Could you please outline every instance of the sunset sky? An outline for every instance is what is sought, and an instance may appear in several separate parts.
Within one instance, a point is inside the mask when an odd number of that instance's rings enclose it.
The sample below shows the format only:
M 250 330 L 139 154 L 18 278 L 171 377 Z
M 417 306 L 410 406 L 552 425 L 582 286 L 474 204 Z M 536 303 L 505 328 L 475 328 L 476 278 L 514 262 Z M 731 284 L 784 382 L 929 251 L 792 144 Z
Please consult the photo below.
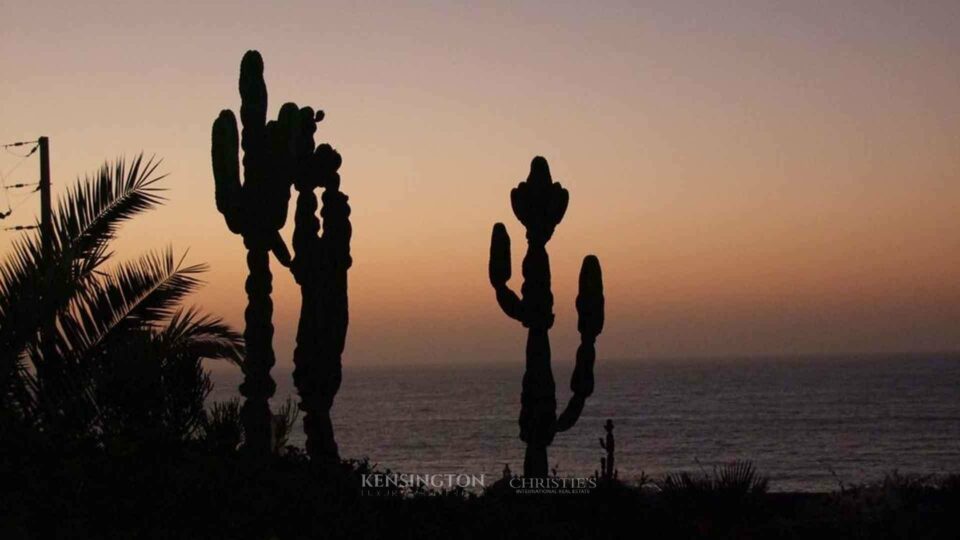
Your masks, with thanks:
M 230 234 L 214 205 L 209 139 L 211 123 L 222 108 L 240 109 L 237 85 L 240 58 L 247 49 L 259 49 L 265 60 L 271 117 L 286 100 L 326 110 L 316 138 L 333 144 L 344 157 L 342 186 L 352 205 L 354 267 L 350 273 L 351 320 L 344 362 L 359 364 L 522 360 L 524 329 L 500 312 L 485 273 L 492 223 L 504 221 L 514 241 L 514 287 L 518 290 L 524 231 L 510 211 L 509 190 L 526 177 L 531 157 L 542 154 L 571 195 L 570 208 L 549 245 L 557 316 L 553 334 L 554 358 L 569 362 L 576 347 L 576 284 L 580 261 L 588 252 L 599 256 L 604 272 L 608 324 L 597 345 L 600 358 L 958 350 L 960 334 L 960 1 L 841 1 L 423 2 L 409 5 L 300 1 L 257 3 L 145 2 L 3 2 L 0 47 L 0 142 L 50 136 L 55 195 L 106 159 L 143 151 L 163 157 L 169 203 L 122 229 L 118 258 L 171 244 L 191 262 L 209 262 L 208 286 L 191 300 L 242 328 L 245 268 L 242 238 Z M 286 270 L 273 264 L 277 361 L 290 364 L 300 294 Z M 30 223 L 39 201 L 20 208 L 4 225 Z M 36 182 L 35 160 L 7 180 Z M 0 172 L 17 163 L 10 153 L 0 155 Z M 15 234 L 0 234 L 0 253 L 6 253 Z

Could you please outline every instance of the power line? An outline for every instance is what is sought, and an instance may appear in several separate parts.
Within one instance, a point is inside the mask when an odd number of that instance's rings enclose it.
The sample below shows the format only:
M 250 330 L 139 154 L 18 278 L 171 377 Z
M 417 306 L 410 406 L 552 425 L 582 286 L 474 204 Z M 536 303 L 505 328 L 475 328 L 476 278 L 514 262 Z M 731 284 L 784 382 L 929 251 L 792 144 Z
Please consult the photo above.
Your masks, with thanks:
M 30 182 L 28 183 L 22 183 L 14 184 L 6 186 L 3 186 L 3 189 L 13 189 L 39 185 L 39 182 Z
M 5 151 L 20 158 L 14 165 L 0 175 L 0 187 L 6 199 L 7 207 L 6 212 L 0 211 L 0 220 L 8 218 L 14 211 L 28 201 L 37 193 L 41 193 L 40 216 L 39 224 L 31 225 L 11 225 L 0 229 L 4 231 L 25 231 L 39 229 L 44 255 L 44 260 L 48 260 L 52 253 L 52 238 L 53 232 L 50 193 L 49 139 L 45 137 L 40 137 L 35 140 L 6 143 L 0 145 Z M 6 178 L 10 175 L 39 149 L 39 158 L 40 178 L 39 182 L 23 182 L 7 185 Z M 34 145 L 26 154 L 21 154 L 9 149 L 28 145 Z M 15 193 L 17 189 L 38 186 L 27 193 Z M 19 200 L 13 201 L 13 194 L 22 195 Z
M 7 143 L 0 145 L 6 152 L 20 158 L 15 164 L 2 173 L 0 173 L 0 187 L 3 191 L 7 208 L 6 212 L 0 211 L 0 219 L 5 219 L 11 215 L 16 208 L 20 206 L 35 193 L 39 188 L 30 192 L 27 196 L 13 204 L 11 200 L 11 189 L 16 189 L 39 184 L 37 183 L 19 183 L 7 186 L 6 179 L 14 172 L 31 156 L 40 148 L 40 140 L 39 140 L 21 141 Z M 10 148 L 30 145 L 34 146 L 25 154 L 21 154 L 11 151 Z
M 22 156 L 21 155 L 21 159 L 15 164 L 6 171 L 0 174 L 0 178 L 2 178 L 4 182 L 3 181 L 3 186 L 6 186 L 5 179 L 17 169 L 21 165 L 26 161 L 26 157 Z
M 24 202 L 30 199 L 38 192 L 39 192 L 39 188 L 33 190 L 24 196 L 15 203 L 11 209 L 14 210 L 21 206 Z
M 10 205 L 8 201 L 8 210 L 5 212 L 0 212 L 0 220 L 8 218 L 13 212 L 19 208 L 25 203 L 31 199 L 40 189 L 35 189 L 25 196 L 18 201 L 11 205 Z M 4 230 L 23 230 L 21 229 L 12 229 L 8 228 Z
M 35 153 L 40 145 L 35 145 L 30 151 L 25 154 L 20 154 L 10 150 L 9 148 L 4 148 L 6 152 L 10 154 L 18 157 L 25 158 L 29 157 Z
M 28 141 L 22 141 L 7 143 L 0 145 L 4 148 L 22 146 L 24 146 L 28 144 L 39 143 L 39 140 L 32 140 Z

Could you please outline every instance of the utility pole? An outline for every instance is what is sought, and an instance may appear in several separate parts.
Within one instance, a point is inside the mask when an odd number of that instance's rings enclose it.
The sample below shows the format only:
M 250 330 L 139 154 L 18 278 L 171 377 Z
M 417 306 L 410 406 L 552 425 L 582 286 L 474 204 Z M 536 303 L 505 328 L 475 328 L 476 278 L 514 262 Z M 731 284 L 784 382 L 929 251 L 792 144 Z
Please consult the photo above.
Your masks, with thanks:
M 39 148 L 40 174 L 39 187 L 41 202 L 40 229 L 44 264 L 49 265 L 52 254 L 53 234 L 51 192 L 50 161 L 49 163 L 49 139 L 45 135 L 38 138 Z
M 41 293 L 43 305 L 48 303 L 53 270 L 53 235 L 50 168 L 49 153 L 49 139 L 45 135 L 38 138 L 40 169 L 39 189 L 41 197 L 41 206 L 40 227 L 42 250 L 42 270 L 44 289 Z M 55 357 L 52 350 L 55 321 L 53 317 L 45 318 L 41 322 L 39 341 L 40 348 L 45 360 L 49 360 L 44 371 L 50 370 L 50 373 L 39 373 L 42 377 L 41 384 L 50 382 L 49 378 L 58 371 L 50 364 Z M 53 306 L 46 305 L 48 310 Z

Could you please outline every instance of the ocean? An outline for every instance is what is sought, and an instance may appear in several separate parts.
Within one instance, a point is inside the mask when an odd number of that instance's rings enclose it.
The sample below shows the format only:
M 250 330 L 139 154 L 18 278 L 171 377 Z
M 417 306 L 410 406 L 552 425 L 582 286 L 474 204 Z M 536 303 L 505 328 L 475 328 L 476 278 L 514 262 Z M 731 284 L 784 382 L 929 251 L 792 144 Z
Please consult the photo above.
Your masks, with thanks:
M 738 459 L 750 459 L 769 480 L 772 491 L 829 491 L 845 484 L 881 479 L 886 472 L 925 474 L 960 473 L 960 355 L 941 355 L 629 360 L 597 360 L 596 389 L 575 427 L 558 435 L 549 450 L 550 463 L 561 476 L 588 476 L 600 467 L 603 422 L 611 418 L 615 425 L 617 467 L 621 480 L 636 480 L 643 474 L 655 479 L 674 471 L 711 471 L 715 465 Z M 522 472 L 523 446 L 518 437 L 517 421 L 523 360 L 508 364 L 389 367 L 356 367 L 345 364 L 343 383 L 332 412 L 342 458 L 369 457 L 372 462 L 396 472 L 422 474 L 484 474 L 493 482 L 507 463 L 514 472 Z M 212 401 L 236 397 L 240 374 L 236 368 L 215 370 Z M 277 366 L 272 372 L 278 386 L 276 402 L 295 394 L 290 369 Z M 571 365 L 554 365 L 559 411 L 566 403 Z M 302 428 L 298 428 L 290 443 L 303 446 Z

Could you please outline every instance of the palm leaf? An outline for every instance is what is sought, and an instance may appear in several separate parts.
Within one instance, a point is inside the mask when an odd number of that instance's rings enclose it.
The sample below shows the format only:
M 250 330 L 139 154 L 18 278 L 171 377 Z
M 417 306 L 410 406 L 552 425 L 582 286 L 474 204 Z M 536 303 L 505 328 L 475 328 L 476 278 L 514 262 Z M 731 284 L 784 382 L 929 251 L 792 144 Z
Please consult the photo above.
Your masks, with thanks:
M 147 253 L 137 260 L 119 265 L 114 271 L 91 283 L 75 297 L 70 306 L 58 317 L 57 348 L 59 356 L 76 358 L 80 363 L 110 339 L 121 339 L 129 331 L 140 329 L 149 330 L 159 327 L 163 321 L 173 316 L 180 301 L 203 284 L 196 275 L 206 270 L 206 265 L 182 266 L 183 259 L 176 261 L 170 248 L 161 253 Z
M 165 345 L 163 349 L 171 353 L 210 359 L 224 359 L 238 364 L 243 360 L 244 346 L 242 336 L 223 323 L 221 319 L 201 314 L 193 307 L 175 312 L 164 329 L 156 334 L 156 339 Z
M 36 341 L 40 320 L 48 320 L 67 306 L 99 267 L 110 257 L 106 248 L 123 222 L 142 212 L 153 208 L 163 201 L 155 184 L 165 176 L 154 175 L 159 162 L 151 158 L 145 161 L 141 153 L 128 167 L 122 158 L 112 166 L 105 164 L 96 176 L 81 180 L 60 199 L 53 220 L 52 254 L 46 266 L 39 232 L 33 231 L 20 237 L 14 244 L 10 254 L 0 265 L 0 385 L 11 375 L 14 362 L 23 354 L 29 344 Z
M 74 185 L 59 202 L 54 221 L 54 235 L 57 246 L 79 264 L 77 276 L 85 276 L 108 258 L 107 245 L 115 236 L 121 224 L 140 213 L 154 208 L 164 201 L 155 184 L 166 176 L 156 176 L 155 172 L 160 163 L 151 157 L 145 161 L 141 153 L 127 166 L 123 158 L 118 159 L 112 167 L 108 164 L 103 165 L 96 176 L 88 176 Z
M 155 428 L 179 438 L 192 436 L 204 418 L 203 403 L 212 385 L 200 362 L 203 358 L 224 359 L 239 363 L 243 355 L 243 339 L 220 320 L 191 309 L 179 309 L 180 302 L 202 284 L 198 275 L 208 269 L 204 264 L 186 265 L 169 248 L 105 269 L 112 254 L 108 248 L 123 222 L 163 202 L 155 183 L 164 177 L 155 175 L 159 162 L 139 156 L 128 164 L 121 159 L 69 188 L 56 208 L 51 253 L 45 255 L 39 233 L 21 235 L 0 267 L 0 424 L 0 432 L 7 427 L 31 429 L 56 445 L 78 438 L 104 437 L 112 430 L 125 426 L 144 436 Z M 40 344 L 40 327 L 53 320 L 49 341 Z

